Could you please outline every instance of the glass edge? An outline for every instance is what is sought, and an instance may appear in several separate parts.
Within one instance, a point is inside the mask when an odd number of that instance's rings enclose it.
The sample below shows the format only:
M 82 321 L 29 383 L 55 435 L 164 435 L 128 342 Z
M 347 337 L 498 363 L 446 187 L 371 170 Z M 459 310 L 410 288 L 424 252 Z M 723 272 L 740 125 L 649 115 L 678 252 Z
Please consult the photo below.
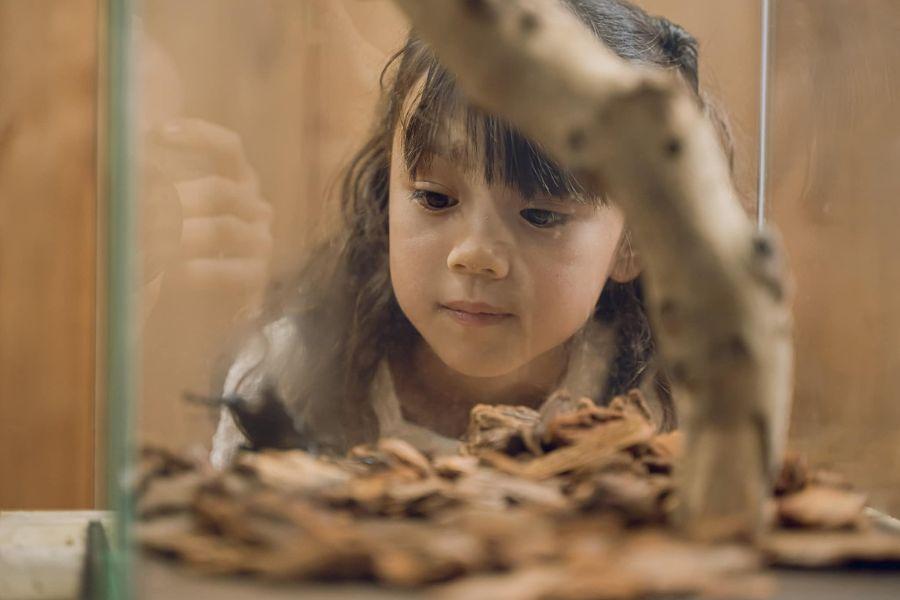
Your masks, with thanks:
M 106 81 L 106 228 L 107 306 L 105 368 L 106 403 L 106 485 L 109 509 L 114 512 L 114 522 L 106 565 L 106 598 L 133 598 L 131 521 L 134 513 L 130 484 L 133 460 L 132 429 L 136 392 L 136 371 L 138 359 L 134 281 L 135 186 L 134 181 L 135 149 L 133 131 L 134 125 L 132 20 L 137 0 L 98 0 L 105 5 L 106 25 L 105 34 L 107 76 Z
M 760 66 L 759 77 L 758 146 L 756 222 L 757 227 L 760 231 L 766 226 L 768 191 L 769 132 L 772 122 L 771 115 L 772 87 L 772 70 L 774 63 L 774 13 L 776 6 L 776 0 L 760 0 Z

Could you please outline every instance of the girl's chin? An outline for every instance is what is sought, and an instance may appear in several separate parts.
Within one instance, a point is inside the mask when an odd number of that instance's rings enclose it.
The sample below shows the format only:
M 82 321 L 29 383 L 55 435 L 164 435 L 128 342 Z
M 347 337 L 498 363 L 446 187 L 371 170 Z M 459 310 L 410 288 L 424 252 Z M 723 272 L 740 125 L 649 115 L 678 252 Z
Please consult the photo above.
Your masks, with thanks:
M 495 355 L 488 356 L 481 353 L 455 353 L 443 356 L 439 355 L 446 366 L 464 376 L 480 378 L 496 378 L 510 375 L 522 366 L 519 362 L 511 360 L 503 360 Z

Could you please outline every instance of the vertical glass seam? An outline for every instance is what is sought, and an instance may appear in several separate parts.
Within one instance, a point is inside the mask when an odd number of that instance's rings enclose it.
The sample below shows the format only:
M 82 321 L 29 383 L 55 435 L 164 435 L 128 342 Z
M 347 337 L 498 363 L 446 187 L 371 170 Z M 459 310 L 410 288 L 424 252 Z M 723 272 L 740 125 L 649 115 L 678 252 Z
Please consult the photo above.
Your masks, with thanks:
M 758 171 L 757 190 L 757 229 L 762 229 L 765 224 L 766 203 L 768 124 L 768 89 L 770 66 L 770 30 L 771 26 L 770 9 L 770 0 L 761 0 L 761 7 L 760 42 L 761 46 L 760 65 L 760 90 Z
M 134 305 L 134 176 L 134 147 L 132 129 L 134 125 L 132 76 L 133 68 L 131 21 L 136 0 L 107 0 L 107 100 L 108 104 L 107 141 L 108 196 L 107 207 L 107 325 L 106 372 L 107 492 L 109 496 L 109 506 L 115 513 L 110 552 L 107 558 L 106 598 L 132 598 L 131 579 L 131 546 L 130 525 L 133 513 L 130 492 L 132 407 L 135 400 L 135 368 L 138 363 Z

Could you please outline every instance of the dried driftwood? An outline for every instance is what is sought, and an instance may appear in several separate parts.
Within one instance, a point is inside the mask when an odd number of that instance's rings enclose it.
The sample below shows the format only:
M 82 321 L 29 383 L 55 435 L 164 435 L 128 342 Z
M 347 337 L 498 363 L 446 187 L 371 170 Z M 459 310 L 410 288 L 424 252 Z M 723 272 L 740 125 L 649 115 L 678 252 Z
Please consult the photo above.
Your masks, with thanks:
M 266 579 L 370 579 L 405 588 L 454 581 L 439 591 L 446 598 L 491 597 L 528 598 L 636 598 L 656 594 L 702 593 L 757 595 L 769 585 L 759 569 L 764 562 L 809 566 L 838 564 L 850 560 L 900 561 L 900 538 L 873 530 L 862 515 L 862 496 L 831 474 L 809 470 L 801 460 L 787 461 L 778 482 L 774 519 L 781 528 L 762 540 L 761 552 L 749 545 L 709 545 L 677 539 L 668 529 L 681 498 L 672 474 L 682 446 L 680 433 L 654 434 L 639 394 L 624 395 L 603 408 L 562 394 L 553 397 L 538 411 L 482 406 L 470 423 L 469 438 L 498 442 L 466 444 L 463 455 L 428 457 L 400 439 L 382 439 L 376 445 L 355 447 L 344 459 L 316 456 L 297 450 L 241 453 L 231 468 L 222 473 L 162 451 L 143 452 L 138 485 L 139 539 L 146 549 L 175 557 L 207 573 L 251 574 Z
M 589 192 L 607 192 L 624 212 L 643 262 L 651 318 L 668 374 L 673 381 L 686 441 L 682 469 L 682 523 L 698 535 L 726 535 L 757 532 L 786 433 L 792 370 L 791 324 L 779 251 L 769 234 L 756 232 L 740 207 L 714 129 L 676 78 L 624 62 L 600 43 L 560 3 L 535 0 L 396 0 L 476 103 L 512 122 L 574 172 Z

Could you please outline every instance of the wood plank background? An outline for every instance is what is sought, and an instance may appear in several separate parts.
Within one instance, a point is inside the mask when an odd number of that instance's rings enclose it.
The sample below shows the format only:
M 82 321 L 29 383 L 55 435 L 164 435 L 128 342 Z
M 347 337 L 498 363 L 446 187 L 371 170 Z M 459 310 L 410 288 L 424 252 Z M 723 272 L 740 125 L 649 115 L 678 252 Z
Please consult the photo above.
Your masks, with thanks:
M 777 62 L 773 90 L 772 154 L 770 158 L 772 219 L 781 230 L 791 263 L 797 291 L 794 307 L 797 363 L 791 437 L 792 446 L 817 464 L 835 468 L 868 493 L 873 506 L 900 515 L 900 307 L 900 204 L 897 200 L 900 184 L 900 97 L 897 92 L 900 81 L 900 4 L 893 0 L 867 0 L 849 5 L 842 0 L 801 0 L 777 4 L 775 39 Z
M 93 506 L 95 321 L 96 251 L 95 125 L 97 0 L 61 0 L 57 1 L 5 0 L 0 3 L 0 285 L 0 509 L 54 509 Z

